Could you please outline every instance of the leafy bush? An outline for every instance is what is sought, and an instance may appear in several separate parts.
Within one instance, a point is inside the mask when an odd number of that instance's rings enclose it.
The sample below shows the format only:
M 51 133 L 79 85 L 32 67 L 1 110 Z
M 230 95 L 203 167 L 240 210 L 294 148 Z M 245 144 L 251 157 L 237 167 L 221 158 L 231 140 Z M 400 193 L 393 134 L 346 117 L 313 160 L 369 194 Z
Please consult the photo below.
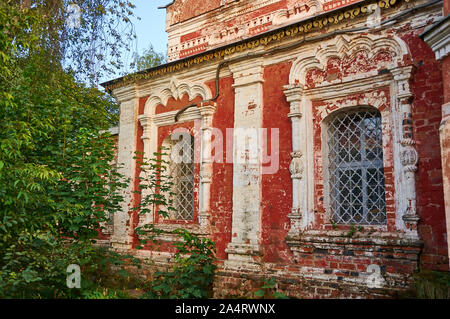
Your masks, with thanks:
M 265 299 L 289 299 L 289 297 L 284 294 L 277 291 L 276 290 L 276 279 L 272 277 L 272 278 L 268 279 L 264 279 L 264 283 L 262 287 L 258 290 L 255 293 L 255 297 Z
M 212 286 L 214 278 L 215 264 L 214 265 L 216 248 L 213 241 L 207 238 L 202 238 L 185 229 L 179 228 L 170 233 L 181 239 L 173 244 L 177 250 L 172 261 L 174 265 L 171 270 L 164 272 L 155 272 L 151 283 L 142 298 L 161 298 L 165 299 L 184 298 L 208 298 L 212 296 Z M 167 172 L 167 162 L 163 160 L 166 149 L 161 149 L 159 153 L 154 153 L 154 158 L 147 160 L 142 158 L 141 154 L 137 154 L 141 169 L 144 173 L 140 185 L 140 192 L 143 196 L 141 203 L 136 208 L 141 215 L 156 213 L 167 218 L 170 212 L 176 209 L 172 206 L 173 200 L 173 193 L 171 192 L 172 178 Z M 136 233 L 141 236 L 141 248 L 149 242 L 153 250 L 159 245 L 156 237 L 166 232 L 153 224 L 147 224 L 137 228 Z
M 72 74 L 65 72 L 58 60 L 47 59 L 51 54 L 48 47 L 42 44 L 44 18 L 39 12 L 22 8 L 18 1 L 0 2 L 0 297 L 37 298 L 54 298 L 69 297 L 75 293 L 66 287 L 66 270 L 68 265 L 77 264 L 85 268 L 98 256 L 93 245 L 103 224 L 120 208 L 121 192 L 125 182 L 113 164 L 115 154 L 114 141 L 107 130 L 118 117 L 110 110 L 117 110 L 117 105 L 104 93 L 76 82 Z

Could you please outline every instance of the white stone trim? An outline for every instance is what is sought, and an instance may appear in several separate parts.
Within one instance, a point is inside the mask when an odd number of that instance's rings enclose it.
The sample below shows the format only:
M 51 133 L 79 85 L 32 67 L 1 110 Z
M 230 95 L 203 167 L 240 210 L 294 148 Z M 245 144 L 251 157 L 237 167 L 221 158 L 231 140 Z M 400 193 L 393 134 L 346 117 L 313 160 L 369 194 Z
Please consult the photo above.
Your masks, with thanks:
M 142 137 L 144 150 L 144 157 L 151 158 L 154 153 L 158 151 L 158 127 L 175 124 L 175 116 L 178 111 L 172 111 L 156 114 L 155 113 L 156 106 L 160 104 L 166 105 L 169 98 L 179 99 L 186 93 L 189 97 L 189 101 L 199 96 L 204 100 L 211 99 L 211 93 L 207 86 L 203 84 L 185 82 L 181 83 L 172 77 L 169 87 L 159 90 L 159 92 L 150 96 L 147 100 L 144 109 L 144 114 L 140 115 L 138 118 L 143 128 L 143 133 Z M 203 149 L 209 145 L 211 136 L 209 139 L 209 143 L 205 143 L 209 131 L 209 137 L 211 134 L 212 117 L 216 107 L 212 105 L 201 106 L 199 107 L 193 107 L 186 110 L 178 119 L 178 123 L 194 121 L 202 121 L 201 156 L 200 173 L 199 206 L 199 213 L 198 220 L 200 228 L 199 232 L 206 232 L 208 224 L 208 220 L 210 212 L 210 186 L 211 178 L 208 178 L 207 172 L 211 171 L 211 165 L 210 160 Z M 142 223 L 154 223 L 154 216 L 148 216 L 144 219 L 142 219 Z M 142 195 L 145 196 L 145 190 Z
M 247 139 L 247 136 L 241 136 L 237 130 L 252 130 L 262 128 L 263 118 L 263 68 L 261 59 L 248 59 L 228 66 L 233 74 L 235 95 L 233 151 L 233 187 L 232 240 L 227 246 L 228 259 L 225 263 L 229 267 L 240 267 L 244 264 L 251 265 L 257 265 L 256 257 L 260 253 L 261 223 L 261 204 L 262 142 L 261 136 L 257 135 L 254 141 L 255 136 L 248 143 L 252 143 L 252 151 L 246 141 L 242 145 L 243 139 Z M 257 157 L 247 161 L 250 152 Z M 257 154 L 253 153 L 255 149 Z
M 401 192 L 403 196 L 403 200 L 399 202 L 399 206 L 400 214 L 397 214 L 397 218 L 401 217 L 404 222 L 399 224 L 407 227 L 402 227 L 407 233 L 407 235 L 414 238 L 418 238 L 417 230 L 417 226 L 419 219 L 416 208 L 416 178 L 415 178 L 419 156 L 415 148 L 415 141 L 412 136 L 408 137 L 404 135 L 409 133 L 405 131 L 405 124 L 401 123 L 400 133 L 401 132 L 399 152 L 395 157 L 400 160 L 403 170 L 403 183 L 400 184 L 397 192 Z M 397 68 L 391 71 L 394 77 L 394 86 L 396 100 L 397 110 L 399 116 L 402 123 L 407 117 L 412 122 L 408 125 L 412 135 L 413 127 L 411 112 L 411 106 L 413 95 L 410 89 L 409 82 L 412 76 L 413 70 L 413 66 L 408 67 Z
M 167 26 L 166 30 L 169 35 L 168 53 L 169 61 L 179 60 L 181 51 L 190 49 L 193 51 L 188 53 L 194 55 L 196 47 L 203 44 L 207 44 L 206 49 L 210 49 L 224 44 L 230 42 L 250 37 L 247 23 L 251 24 L 251 27 L 255 27 L 271 21 L 275 18 L 275 13 L 284 13 L 284 17 L 287 10 L 282 9 L 275 12 L 268 13 L 237 25 L 233 25 L 232 27 L 223 29 L 218 28 L 217 24 L 206 19 L 206 13 L 193 17 L 190 19 L 169 26 L 168 24 L 171 17 L 168 14 L 166 22 Z M 231 3 L 217 10 L 208 13 L 208 16 L 215 15 L 213 21 L 223 21 L 223 23 L 238 18 L 243 15 L 280 1 L 282 0 L 239 0 Z M 179 42 L 182 36 L 199 30 L 204 30 L 202 35 L 183 43 Z M 294 20 L 290 19 L 279 22 L 287 23 Z M 308 12 L 307 16 L 311 16 L 313 13 Z M 239 29 L 238 33 L 234 32 L 237 27 Z M 262 18 L 263 22 L 259 22 Z M 305 17 L 305 15 L 300 16 Z
M 307 193 L 308 185 L 308 177 L 304 175 L 304 171 L 308 176 L 308 163 L 305 163 L 305 152 L 307 136 L 306 135 L 308 131 L 302 129 L 306 124 L 304 114 L 306 110 L 303 95 L 304 90 L 302 85 L 290 85 L 285 87 L 285 94 L 288 102 L 290 102 L 290 112 L 287 116 L 291 119 L 292 125 L 292 149 L 291 156 L 292 160 L 289 168 L 292 180 L 292 208 L 291 212 L 288 216 L 291 221 L 291 225 L 288 237 L 294 237 L 299 234 L 301 230 L 305 227 L 304 221 L 308 219 L 303 217 L 303 212 L 308 211 L 308 194 L 301 195 L 302 190 Z
M 328 59 L 332 57 L 340 57 L 349 52 L 365 51 L 369 59 L 373 57 L 381 51 L 387 51 L 393 54 L 393 61 L 384 65 L 385 69 L 390 69 L 401 64 L 404 55 L 409 53 L 406 45 L 402 40 L 395 36 L 391 38 L 382 37 L 382 38 L 372 35 L 358 36 L 340 35 L 328 41 L 321 42 L 313 55 L 301 55 L 294 61 L 289 78 L 289 83 L 292 84 L 298 83 L 305 84 L 305 80 L 306 72 L 311 69 L 316 68 L 320 70 L 324 70 Z M 376 71 L 369 74 L 365 73 L 360 74 L 347 78 L 343 78 L 341 82 L 347 82 L 352 80 L 365 78 L 371 75 L 377 75 Z M 324 81 L 321 85 L 324 86 L 334 83 Z
M 121 165 L 117 171 L 126 178 L 130 178 L 130 181 L 122 193 L 124 200 L 121 205 L 121 210 L 113 215 L 113 233 L 111 237 L 111 243 L 113 248 L 118 249 L 130 249 L 132 241 L 130 226 L 130 217 L 129 213 L 134 204 L 132 200 L 133 199 L 132 192 L 133 192 L 136 163 L 133 158 L 136 150 L 137 124 L 138 108 L 139 104 L 138 91 L 135 85 L 125 87 L 116 89 L 112 92 L 114 96 L 120 104 L 119 132 L 118 141 L 118 155 L 117 162 Z
M 450 53 L 450 18 L 447 17 L 442 20 L 442 22 L 438 22 L 436 26 L 431 26 L 429 31 L 425 31 L 424 40 L 432 49 L 434 51 L 436 59 L 440 60 L 449 55 Z
M 212 131 L 212 125 L 213 115 L 215 111 L 215 106 L 208 105 L 201 108 L 200 110 L 202 118 L 201 135 L 201 155 L 200 178 L 200 197 L 199 218 L 199 222 L 202 228 L 206 229 L 209 224 L 210 208 L 210 194 L 213 170 L 212 165 L 211 147 Z
M 144 115 L 149 116 L 155 116 L 155 109 L 158 104 L 166 105 L 169 98 L 179 99 L 185 94 L 189 95 L 189 100 L 191 100 L 197 96 L 201 96 L 203 100 L 211 99 L 212 97 L 211 91 L 204 84 L 200 84 L 187 82 L 180 83 L 175 77 L 172 77 L 168 86 L 163 88 L 158 93 L 154 92 L 148 99 L 145 105 L 144 111 Z
M 383 133 L 383 148 L 387 146 L 389 135 L 392 135 L 393 142 L 396 212 L 396 228 L 405 231 L 408 236 L 417 238 L 417 230 L 406 227 L 409 222 L 417 223 L 415 211 L 415 199 L 414 170 L 405 169 L 400 159 L 405 147 L 413 147 L 401 144 L 403 135 L 401 112 L 410 111 L 410 103 L 405 106 L 404 102 L 412 96 L 409 87 L 409 82 L 412 72 L 412 67 L 402 67 L 404 55 L 409 54 L 406 44 L 400 39 L 396 37 L 389 38 L 380 36 L 365 35 L 367 36 L 338 36 L 328 41 L 321 43 L 314 55 L 302 54 L 294 61 L 289 78 L 289 85 L 285 86 L 286 97 L 291 106 L 292 133 L 293 153 L 300 154 L 304 168 L 301 178 L 293 174 L 293 196 L 292 203 L 293 211 L 289 216 L 291 220 L 291 228 L 287 237 L 296 238 L 303 231 L 314 225 L 314 192 L 313 123 L 311 102 L 316 99 L 325 100 L 333 100 L 357 93 L 361 93 L 381 87 L 390 87 L 390 109 L 382 111 Z M 314 88 L 306 89 L 305 82 L 306 72 L 312 68 L 324 70 L 328 59 L 332 57 L 341 57 L 348 52 L 357 49 L 367 51 L 369 57 L 378 53 L 381 49 L 390 52 L 393 58 L 392 62 L 382 65 L 392 73 L 380 75 L 376 72 L 368 72 L 345 78 L 339 83 L 322 82 Z M 367 96 L 364 105 L 372 106 L 378 108 L 382 97 Z M 344 104 L 337 107 L 352 107 Z M 300 165 L 293 160 L 293 166 Z M 324 198 L 324 207 L 326 208 L 326 198 Z M 324 189 L 324 197 L 328 196 Z

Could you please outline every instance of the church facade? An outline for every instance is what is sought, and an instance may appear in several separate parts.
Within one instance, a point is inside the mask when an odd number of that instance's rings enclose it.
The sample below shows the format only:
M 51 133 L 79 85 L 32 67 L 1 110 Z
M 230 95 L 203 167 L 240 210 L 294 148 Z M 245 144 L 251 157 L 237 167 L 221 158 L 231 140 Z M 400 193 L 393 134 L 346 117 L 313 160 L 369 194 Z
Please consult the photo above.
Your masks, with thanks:
M 169 63 L 102 84 L 120 102 L 120 119 L 118 137 L 118 162 L 123 164 L 120 172 L 131 179 L 126 192 L 122 212 L 114 216 L 111 230 L 103 235 L 112 247 L 144 258 L 150 256 L 156 264 L 165 267 L 172 252 L 170 245 L 174 238 L 167 235 L 160 237 L 166 248 L 161 251 L 135 250 L 139 239 L 133 229 L 148 222 L 168 231 L 182 226 L 198 235 L 211 238 L 217 245 L 218 267 L 214 289 L 216 298 L 242 295 L 251 297 L 264 278 L 276 278 L 277 290 L 293 297 L 317 298 L 396 297 L 413 286 L 413 273 L 423 269 L 449 271 L 446 215 L 450 200 L 447 190 L 450 173 L 444 154 L 448 147 L 448 130 L 439 129 L 444 119 L 446 67 L 422 38 L 429 28 L 445 18 L 442 1 L 402 0 L 361 1 L 347 0 L 175 0 L 164 7 L 167 12 L 166 29 L 169 35 Z M 141 199 L 138 189 L 141 170 L 134 157 L 136 151 L 151 157 L 162 145 L 183 159 L 169 158 L 176 212 L 165 218 L 157 215 L 143 216 L 133 209 Z

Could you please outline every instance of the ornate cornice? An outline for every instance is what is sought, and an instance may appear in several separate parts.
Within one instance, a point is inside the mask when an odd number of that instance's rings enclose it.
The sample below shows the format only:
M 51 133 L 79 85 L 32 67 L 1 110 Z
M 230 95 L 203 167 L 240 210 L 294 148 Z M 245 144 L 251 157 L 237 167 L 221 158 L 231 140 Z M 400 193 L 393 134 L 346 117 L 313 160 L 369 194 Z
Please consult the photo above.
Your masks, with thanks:
M 432 49 L 434 51 L 436 59 L 439 60 L 444 58 L 450 54 L 450 14 L 445 17 L 431 26 L 425 29 L 425 30 L 420 36 Z
M 108 91 L 115 89 L 140 80 L 145 80 L 168 74 L 206 63 L 223 60 L 227 56 L 237 53 L 243 52 L 274 43 L 279 42 L 286 38 L 302 37 L 308 33 L 321 30 L 330 25 L 342 23 L 354 18 L 367 15 L 371 13 L 371 9 L 375 4 L 382 9 L 386 9 L 402 2 L 410 2 L 414 0 L 375 0 L 370 1 L 363 1 L 315 16 L 275 30 L 225 46 L 162 65 L 107 82 L 100 84 Z

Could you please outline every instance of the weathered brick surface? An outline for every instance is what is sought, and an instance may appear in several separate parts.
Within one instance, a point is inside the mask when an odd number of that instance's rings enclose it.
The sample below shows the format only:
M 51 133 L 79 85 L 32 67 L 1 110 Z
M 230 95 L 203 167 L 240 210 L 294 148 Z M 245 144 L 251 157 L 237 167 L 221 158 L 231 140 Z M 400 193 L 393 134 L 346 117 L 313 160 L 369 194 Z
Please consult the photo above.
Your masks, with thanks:
M 272 273 L 269 268 L 266 274 L 259 273 L 250 275 L 240 272 L 222 271 L 217 274 L 214 289 L 214 298 L 227 298 L 240 297 L 255 298 L 255 292 L 261 289 L 265 278 L 275 278 L 277 284 L 272 291 L 276 291 L 282 293 L 291 298 L 307 299 L 334 298 L 348 299 L 353 298 L 403 298 L 413 296 L 414 291 L 411 287 L 403 288 L 396 287 L 384 288 L 369 288 L 366 286 L 354 284 L 344 281 L 342 277 L 326 279 L 314 279 L 302 276 L 288 271 Z
M 412 275 L 418 268 L 448 271 L 448 261 L 443 184 L 439 138 L 439 128 L 444 97 L 442 83 L 442 66 L 435 60 L 433 52 L 418 36 L 426 25 L 433 22 L 432 18 L 416 13 L 411 18 L 411 23 L 391 26 L 386 30 L 373 30 L 354 38 L 361 45 L 348 49 L 354 44 L 350 41 L 338 52 L 333 51 L 325 57 L 328 44 L 334 48 L 351 36 L 347 35 L 307 44 L 291 53 L 287 52 L 237 62 L 222 69 L 219 85 L 220 91 L 211 125 L 223 132 L 244 121 L 247 114 L 258 112 L 262 117 L 262 128 L 279 130 L 279 168 L 274 174 L 260 175 L 260 186 L 247 193 L 234 194 L 236 181 L 244 180 L 232 163 L 213 162 L 209 217 L 207 233 L 216 243 L 219 268 L 214 285 L 215 296 L 221 298 L 234 296 L 251 297 L 261 286 L 265 278 L 275 277 L 278 291 L 297 298 L 388 298 L 406 296 L 414 286 Z M 349 108 L 355 106 L 369 106 L 378 109 L 383 117 L 383 147 L 387 225 L 353 227 L 349 225 L 333 225 L 324 203 L 327 198 L 323 146 L 323 125 L 328 115 L 341 108 Z M 294 106 L 287 100 L 286 85 L 297 85 L 300 80 L 305 82 L 303 90 L 324 93 L 305 97 L 309 104 L 301 111 L 311 113 L 310 123 L 301 124 L 308 127 L 308 136 L 299 135 L 294 138 L 300 140 L 311 138 L 312 144 L 304 156 L 313 153 L 307 171 L 303 172 L 303 180 L 310 174 L 313 181 L 310 189 L 301 189 L 301 196 L 313 189 L 310 211 L 308 223 L 296 234 L 291 234 L 293 206 L 293 175 L 290 171 L 293 149 L 293 126 L 290 118 L 296 116 Z M 403 135 L 403 128 L 400 124 L 404 104 L 411 105 L 412 123 L 412 134 L 418 156 L 417 171 L 414 175 L 418 217 L 418 238 L 414 237 L 415 226 L 408 226 L 401 218 L 406 213 L 399 208 L 407 194 L 396 174 L 403 174 L 404 165 L 399 160 L 400 155 L 398 135 Z M 172 23 L 181 23 L 217 8 L 219 1 L 206 3 L 195 7 L 193 1 L 177 2 L 170 7 Z M 413 66 L 412 76 L 409 82 L 412 97 L 399 102 L 393 78 L 397 68 L 403 68 Z M 192 85 L 186 78 L 195 77 L 194 84 L 207 85 L 213 97 L 216 93 L 213 71 L 198 66 L 187 77 L 181 73 L 173 75 Z M 179 110 L 193 101 L 199 103 L 202 98 L 183 96 L 168 99 L 167 105 L 157 105 L 156 114 Z M 256 198 L 261 198 L 258 206 L 251 212 L 254 222 L 245 224 L 232 219 L 246 215 L 244 211 L 232 212 L 248 203 L 254 203 Z M 304 67 L 304 78 L 292 83 L 291 73 L 297 61 L 311 59 L 316 53 L 319 59 Z M 371 274 L 371 265 L 377 265 L 384 282 L 381 288 L 370 288 L 367 281 Z M 246 231 L 251 232 L 251 237 L 239 249 L 249 248 L 247 254 L 229 248 Z M 399 57 L 389 50 L 392 38 L 405 45 L 407 53 Z M 243 262 L 232 267 L 227 263 L 231 254 L 250 257 L 250 266 Z M 180 123 L 159 126 L 157 135 L 159 142 Z M 181 35 L 182 42 L 194 41 L 202 36 L 203 28 Z M 138 150 L 142 150 L 142 128 L 138 125 L 136 143 Z M 371 78 L 380 81 L 362 89 L 356 84 Z M 259 25 L 251 27 L 250 32 L 259 32 L 270 25 L 262 21 Z M 294 1 L 273 2 L 271 10 L 278 11 L 277 5 L 294 5 Z M 247 18 L 249 23 L 261 14 L 250 10 Z M 164 252 L 173 252 L 173 248 L 168 241 L 160 249 Z M 140 97 L 139 113 L 142 114 L 147 97 Z M 332 10 L 337 2 L 331 0 L 323 10 Z M 269 141 L 262 147 L 272 154 L 269 130 Z M 327 93 L 344 91 L 343 85 L 351 87 L 346 92 L 335 95 Z M 387 70 L 387 65 L 400 61 L 397 66 Z M 261 93 L 262 86 L 262 103 L 259 95 L 252 100 L 252 94 Z M 430 10 L 430 16 L 438 16 L 437 10 Z M 135 212 L 131 222 L 135 227 L 137 216 Z M 257 239 L 256 246 L 244 246 Z M 193 47 L 182 54 L 191 55 Z M 372 55 L 374 48 L 384 48 Z M 164 260 L 157 266 L 164 270 Z M 229 155 L 224 147 L 224 159 Z M 235 195 L 240 205 L 233 203 Z M 230 20 L 229 27 L 238 22 Z M 191 128 L 193 123 L 182 123 Z M 202 71 L 212 75 L 206 78 Z M 141 199 L 136 194 L 135 203 Z M 159 93 L 151 92 L 150 98 Z M 231 38 L 222 42 L 238 40 Z M 331 32 L 333 27 L 322 32 Z M 194 216 L 199 216 L 197 207 Z M 200 169 L 196 165 L 196 176 Z M 176 20 L 175 10 L 179 10 Z M 247 174 L 244 168 L 240 173 Z
M 169 47 L 168 52 L 170 61 L 200 53 L 227 43 L 230 43 L 272 30 L 295 21 L 357 2 L 356 0 L 342 1 L 338 0 L 328 1 L 308 2 L 293 0 L 177 0 L 171 5 L 167 7 L 167 19 L 166 24 L 169 35 Z
M 442 116 L 441 109 L 443 102 L 443 94 L 441 66 L 436 60 L 432 51 L 418 36 L 421 30 L 415 32 L 406 32 L 400 36 L 408 45 L 413 60 L 417 66 L 412 85 L 414 96 L 413 107 L 414 137 L 417 142 L 417 150 L 419 154 L 418 175 L 416 182 L 418 212 L 421 218 L 418 229 L 421 237 L 424 241 L 424 247 L 421 262 L 424 268 L 449 271 L 448 254 L 442 254 L 447 248 L 445 213 L 439 134 L 439 127 Z

